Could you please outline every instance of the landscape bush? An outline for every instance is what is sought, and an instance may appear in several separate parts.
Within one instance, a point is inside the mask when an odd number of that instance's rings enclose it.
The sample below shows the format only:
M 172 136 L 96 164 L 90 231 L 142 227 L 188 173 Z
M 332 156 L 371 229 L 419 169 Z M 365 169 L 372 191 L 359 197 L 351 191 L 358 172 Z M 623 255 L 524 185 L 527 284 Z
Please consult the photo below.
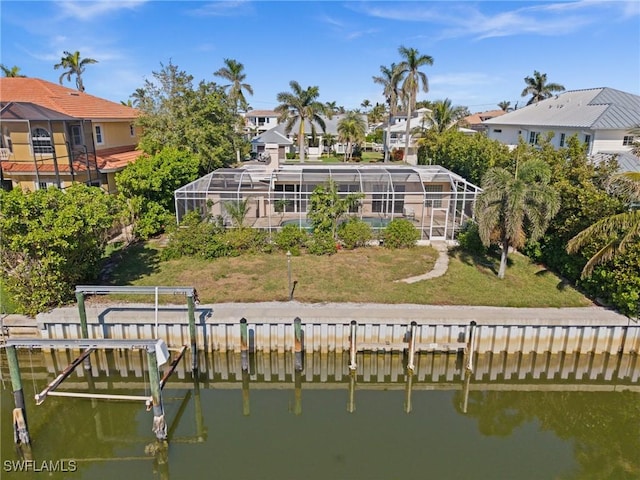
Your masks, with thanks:
M 367 242 L 372 239 L 372 230 L 369 224 L 355 217 L 339 225 L 337 233 L 339 239 L 346 249 L 353 249 L 359 247 L 365 246 Z
M 416 243 L 420 236 L 419 232 L 414 226 L 411 221 L 404 219 L 393 219 L 383 231 L 382 238 L 384 247 L 389 248 L 409 248 L 415 246 Z
M 487 249 L 483 244 L 480 237 L 477 222 L 469 221 L 464 225 L 462 230 L 458 233 L 456 238 L 460 249 L 472 255 L 482 255 L 486 253 Z
M 274 242 L 280 251 L 289 251 L 294 255 L 299 255 L 300 249 L 305 246 L 308 240 L 309 236 L 305 230 L 300 229 L 298 225 L 288 224 L 275 234 Z
M 244 227 L 242 228 L 231 228 L 222 233 L 220 241 L 229 247 L 229 255 L 233 256 L 237 256 L 243 253 L 256 253 L 258 252 L 269 253 L 271 249 L 266 232 L 252 228 Z
M 316 230 L 307 243 L 307 252 L 316 255 L 331 255 L 337 253 L 337 245 L 335 240 L 330 233 Z
M 183 256 L 191 256 L 205 258 L 214 258 L 218 256 L 224 256 L 223 252 L 226 251 L 226 247 L 216 240 L 224 230 L 222 223 L 220 218 L 210 218 L 202 219 L 197 211 L 191 211 L 185 215 L 180 225 L 172 228 L 168 235 L 168 244 L 162 251 L 161 256 L 163 260 L 177 259 Z

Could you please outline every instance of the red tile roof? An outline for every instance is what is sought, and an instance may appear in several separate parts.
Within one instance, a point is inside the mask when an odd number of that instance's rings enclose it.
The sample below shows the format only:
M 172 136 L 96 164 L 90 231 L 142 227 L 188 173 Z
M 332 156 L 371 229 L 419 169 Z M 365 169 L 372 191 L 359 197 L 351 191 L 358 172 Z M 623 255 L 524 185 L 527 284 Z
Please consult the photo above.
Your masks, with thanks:
M 135 118 L 139 111 L 133 108 L 43 80 L 36 78 L 2 77 L 0 81 L 0 102 L 30 102 L 77 118 L 88 119 L 103 119 L 126 120 Z
M 501 110 L 490 110 L 492 111 L 481 112 L 475 113 L 469 116 L 463 118 L 469 125 L 476 125 L 481 123 L 485 120 L 503 115 L 508 112 Z
M 98 151 L 96 155 L 98 168 L 102 171 L 113 170 L 120 170 L 125 167 L 130 163 L 132 163 L 144 153 L 140 150 L 135 150 L 134 147 L 126 146 L 124 147 L 119 147 Z

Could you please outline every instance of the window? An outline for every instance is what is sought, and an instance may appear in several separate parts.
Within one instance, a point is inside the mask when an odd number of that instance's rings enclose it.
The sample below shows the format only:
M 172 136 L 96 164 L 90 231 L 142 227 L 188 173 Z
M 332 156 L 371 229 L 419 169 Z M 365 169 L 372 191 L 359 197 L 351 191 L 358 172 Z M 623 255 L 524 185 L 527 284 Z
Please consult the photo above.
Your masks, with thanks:
M 135 128 L 134 124 L 130 124 L 129 126 L 130 130 L 130 135 L 131 137 L 135 137 Z
M 54 186 L 57 184 L 55 182 L 49 181 L 41 181 L 37 183 L 38 190 L 39 189 L 46 189 L 49 187 Z
M 536 145 L 538 144 L 539 136 L 539 132 L 531 131 L 529 137 L 529 144 Z
M 493 132 L 496 133 L 501 133 L 502 131 L 502 129 L 493 129 Z
M 564 147 L 565 145 L 565 133 L 561 133 L 560 135 L 559 144 L 560 147 Z
M 623 141 L 623 146 L 631 146 L 634 142 L 634 136 L 624 136 Z
M 588 146 L 590 145 L 591 141 L 591 135 L 587 134 L 585 134 L 585 136 L 584 143 Z
M 95 138 L 96 144 L 100 145 L 105 143 L 104 142 L 103 133 L 101 125 L 95 125 L 94 129 L 95 133 Z
M 70 128 L 70 133 L 71 141 L 73 146 L 80 146 L 84 144 L 82 136 L 82 130 L 80 125 L 71 125 Z
M 53 146 L 51 141 L 51 137 L 48 131 L 42 128 L 36 128 L 32 130 L 32 138 L 33 150 L 34 154 L 47 154 L 53 152 Z

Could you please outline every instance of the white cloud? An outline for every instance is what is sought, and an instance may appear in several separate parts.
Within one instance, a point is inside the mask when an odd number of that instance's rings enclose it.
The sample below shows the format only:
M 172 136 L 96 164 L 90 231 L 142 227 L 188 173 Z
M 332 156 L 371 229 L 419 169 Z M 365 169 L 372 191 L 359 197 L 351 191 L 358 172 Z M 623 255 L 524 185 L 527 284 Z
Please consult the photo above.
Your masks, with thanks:
M 221 0 L 207 3 L 196 9 L 192 9 L 187 11 L 188 14 L 196 16 L 234 16 L 245 15 L 253 12 L 253 7 L 249 0 Z
M 65 17 L 69 17 L 81 20 L 91 20 L 109 13 L 125 9 L 129 10 L 134 9 L 147 2 L 149 0 L 100 0 L 95 2 L 85 1 L 61 1 L 57 3 L 61 13 Z

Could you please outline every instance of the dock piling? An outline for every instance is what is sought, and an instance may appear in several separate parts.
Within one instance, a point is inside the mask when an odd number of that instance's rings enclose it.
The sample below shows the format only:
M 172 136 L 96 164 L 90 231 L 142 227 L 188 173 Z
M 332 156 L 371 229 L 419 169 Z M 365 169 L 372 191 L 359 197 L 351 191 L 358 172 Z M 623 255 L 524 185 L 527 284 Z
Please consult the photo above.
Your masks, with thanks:
M 192 374 L 194 377 L 197 373 L 198 367 L 197 336 L 195 322 L 195 289 L 191 294 L 187 294 L 188 313 L 189 321 L 189 333 L 191 345 L 192 361 Z
M 476 341 L 476 328 L 477 324 L 476 321 L 471 321 L 469 327 L 469 336 L 467 341 L 467 345 L 466 352 L 467 358 L 465 364 L 466 371 L 473 372 L 473 364 Z
M 416 341 L 417 326 L 417 322 L 412 321 L 410 327 L 409 352 L 407 367 L 410 374 L 415 370 L 414 359 L 415 355 Z
M 303 352 L 301 320 L 298 316 L 294 320 L 294 333 L 295 337 L 294 346 L 294 361 L 295 365 L 294 366 L 296 371 L 302 371 L 303 367 L 302 350 Z
M 356 378 L 355 371 L 352 370 L 349 375 L 349 391 L 347 409 L 347 413 L 351 413 L 355 412 L 355 394 Z
M 30 441 L 24 396 L 16 350 L 15 346 L 7 346 L 6 350 L 12 385 L 15 407 L 12 413 L 13 417 L 14 435 L 14 440 L 17 445 L 24 444 L 29 445 Z
M 167 427 L 165 419 L 162 398 L 162 391 L 160 383 L 159 373 L 155 346 L 147 348 L 147 356 L 149 373 L 149 377 L 152 399 L 153 414 L 154 416 L 152 430 L 156 435 L 159 440 L 165 440 L 167 437 Z
M 349 336 L 350 344 L 350 358 L 349 369 L 353 371 L 357 370 L 356 356 L 357 350 L 356 337 L 357 323 L 354 319 L 350 324 L 350 338 Z
M 241 358 L 242 370 L 243 372 L 248 371 L 249 367 L 249 348 L 248 327 L 246 318 L 242 317 L 240 321 L 240 330 Z

